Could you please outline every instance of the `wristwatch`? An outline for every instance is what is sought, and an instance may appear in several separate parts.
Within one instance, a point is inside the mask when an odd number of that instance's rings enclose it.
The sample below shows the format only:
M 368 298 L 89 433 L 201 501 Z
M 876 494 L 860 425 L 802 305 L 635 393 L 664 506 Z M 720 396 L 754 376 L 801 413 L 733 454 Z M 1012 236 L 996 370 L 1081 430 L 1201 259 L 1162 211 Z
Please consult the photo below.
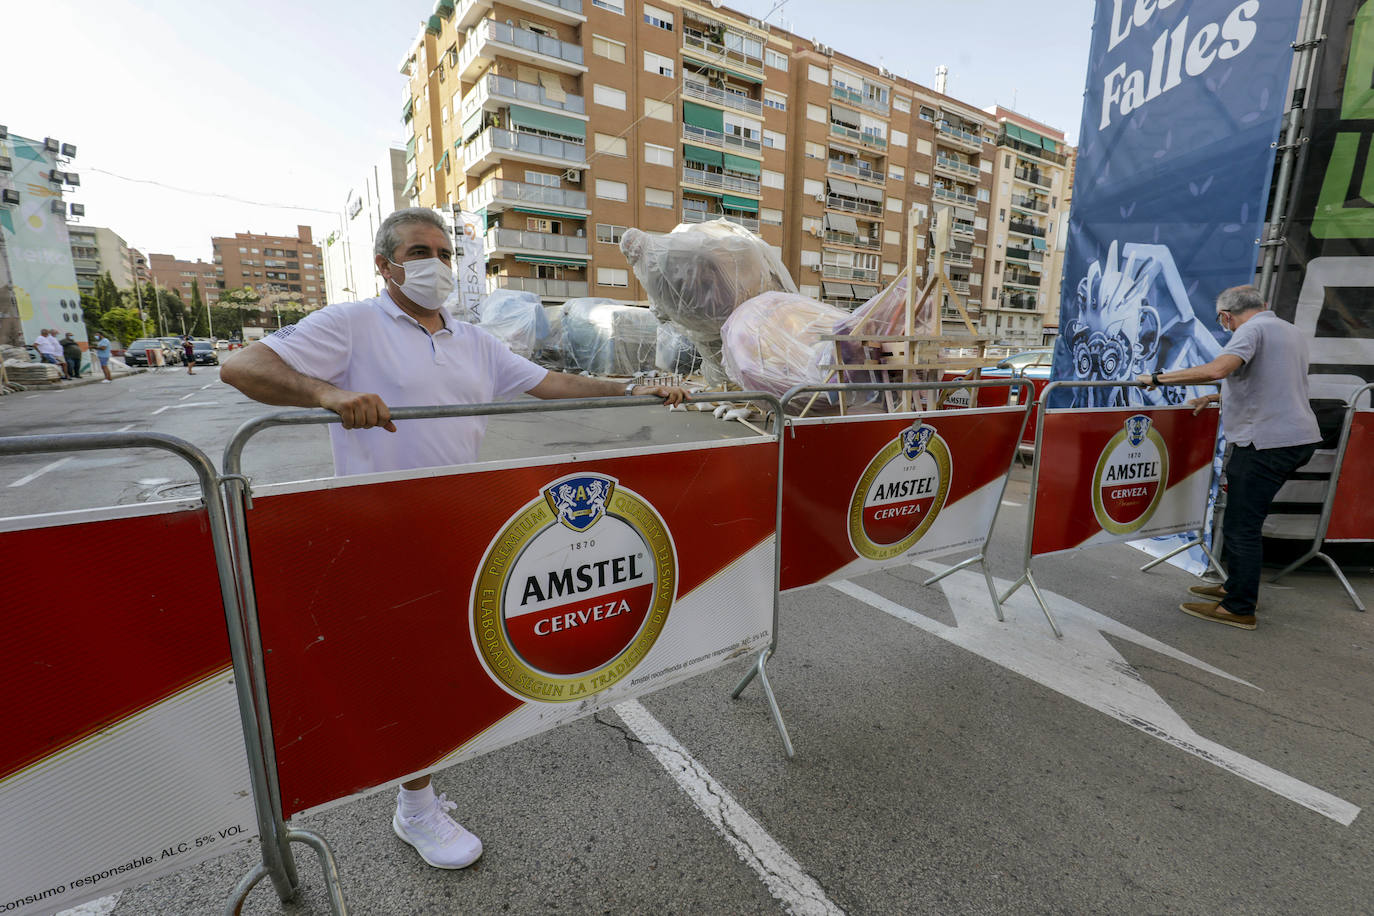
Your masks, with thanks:
M 1152 373 L 1151 377 L 1152 385 L 1155 387 L 1159 387 L 1161 383 L 1159 378 L 1159 374 L 1157 371 Z
M 638 385 L 633 381 L 625 385 L 624 391 L 625 397 L 634 396 L 634 390 Z

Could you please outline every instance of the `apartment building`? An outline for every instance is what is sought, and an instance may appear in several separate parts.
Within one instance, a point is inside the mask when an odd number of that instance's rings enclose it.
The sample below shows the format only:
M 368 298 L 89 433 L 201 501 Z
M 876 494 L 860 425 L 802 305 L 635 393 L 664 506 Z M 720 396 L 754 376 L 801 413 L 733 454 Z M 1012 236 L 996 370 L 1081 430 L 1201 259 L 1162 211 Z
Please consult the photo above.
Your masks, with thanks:
M 406 181 L 406 150 L 393 148 L 376 164 L 366 172 L 362 182 L 349 191 L 344 208 L 339 217 L 339 228 L 328 235 L 323 248 L 326 302 L 338 302 L 364 299 L 379 295 L 383 284 L 373 262 L 374 239 L 383 219 L 396 210 L 410 205 L 402 195 Z
M 212 305 L 218 302 L 220 290 L 218 265 L 200 260 L 192 261 L 178 259 L 168 254 L 151 253 L 148 257 L 148 268 L 153 280 L 158 286 L 177 292 L 188 306 L 192 301 L 192 282 L 198 283 L 202 301 Z
M 906 263 L 908 212 L 918 218 L 916 280 L 922 283 L 935 259 L 926 240 L 937 206 L 953 221 L 944 269 L 978 315 L 985 298 L 999 117 L 851 57 L 722 7 L 675 0 L 440 0 L 405 55 L 402 119 L 410 127 L 405 195 L 409 204 L 484 213 L 490 287 L 527 288 L 549 301 L 584 295 L 648 301 L 616 246 L 627 226 L 665 233 L 678 224 L 723 217 L 749 228 L 778 249 L 803 293 L 847 308 L 861 303 L 898 275 Z
M 121 289 L 128 289 L 133 287 L 135 264 L 134 255 L 124 239 L 109 228 L 69 223 L 68 228 L 72 260 L 78 286 L 82 294 L 92 293 L 96 278 L 108 272 L 115 286 Z
M 214 253 L 214 262 L 221 289 L 249 287 L 260 293 L 278 292 L 288 293 L 308 310 L 325 305 L 323 258 L 321 249 L 313 243 L 311 227 L 301 225 L 296 236 L 278 236 L 238 232 L 232 237 L 216 237 L 211 240 Z
M 1042 342 L 1047 325 L 1057 325 L 1063 249 L 1066 238 L 1072 161 L 1062 132 L 1004 108 L 996 107 L 987 110 L 997 120 L 993 183 L 994 236 L 991 246 L 992 268 L 984 278 L 982 295 L 984 327 L 999 339 L 1029 343 Z

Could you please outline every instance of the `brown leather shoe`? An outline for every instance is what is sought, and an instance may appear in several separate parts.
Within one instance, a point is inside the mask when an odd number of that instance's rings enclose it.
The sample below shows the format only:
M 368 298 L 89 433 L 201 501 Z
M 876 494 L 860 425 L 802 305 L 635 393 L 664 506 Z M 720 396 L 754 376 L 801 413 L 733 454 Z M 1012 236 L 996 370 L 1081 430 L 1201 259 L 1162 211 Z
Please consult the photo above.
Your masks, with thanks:
M 1179 607 L 1185 613 L 1198 618 L 1248 630 L 1253 630 L 1258 626 L 1255 614 L 1241 615 L 1235 614 L 1222 607 L 1219 602 L 1206 602 L 1204 603 L 1183 603 Z
M 1226 597 L 1226 592 L 1223 586 L 1219 585 L 1203 586 L 1205 585 L 1197 585 L 1189 587 L 1188 591 L 1193 595 L 1218 601 Z

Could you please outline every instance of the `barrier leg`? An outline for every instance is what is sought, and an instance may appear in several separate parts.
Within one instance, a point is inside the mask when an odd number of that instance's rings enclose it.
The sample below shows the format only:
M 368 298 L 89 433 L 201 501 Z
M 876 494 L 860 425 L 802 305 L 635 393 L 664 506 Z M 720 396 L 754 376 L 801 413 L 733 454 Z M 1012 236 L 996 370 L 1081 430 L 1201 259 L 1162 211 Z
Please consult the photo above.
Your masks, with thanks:
M 1270 583 L 1277 583 L 1285 576 L 1301 567 L 1311 560 L 1322 555 L 1320 550 L 1316 548 L 1310 549 L 1299 558 L 1281 570 L 1270 579 Z
M 955 572 L 975 564 L 981 564 L 984 577 L 987 583 L 992 602 L 995 615 L 1000 622 L 1005 620 L 992 578 L 985 561 L 984 555 L 980 553 L 961 562 L 924 581 L 922 586 L 930 586 Z
M 1025 580 L 1029 585 L 1034 595 L 1052 630 L 1057 638 L 1062 638 L 1063 634 L 1059 628 L 1055 619 L 1049 609 L 1047 604 L 1043 598 L 1036 582 L 1028 569 L 1025 574 Z
M 1316 555 L 1325 562 L 1326 562 L 1356 607 L 1358 611 L 1364 612 L 1366 609 L 1357 594 L 1340 568 L 1333 559 L 1324 553 L 1319 553 Z
M 268 868 L 260 861 L 244 875 L 235 886 L 226 905 L 224 912 L 225 916 L 241 916 L 242 906 L 248 895 L 260 880 L 268 874 Z
M 1029 575 L 1028 570 L 1017 579 L 1005 593 L 996 599 L 999 606 L 1004 603 L 1023 585 L 1027 583 Z
M 348 916 L 347 906 L 342 894 L 337 865 L 331 849 L 323 838 L 310 831 L 291 829 L 286 834 L 287 842 L 300 842 L 312 847 L 317 853 L 325 880 L 331 913 L 335 916 Z M 263 863 L 259 862 L 243 876 L 232 891 L 224 911 L 225 916 L 240 916 L 243 905 L 252 889 L 272 871 Z
M 757 676 L 765 695 L 773 720 L 778 731 L 787 757 L 791 759 L 794 755 L 794 750 L 777 702 L 766 673 L 766 663 L 772 652 L 772 646 L 760 652 L 756 660 L 731 694 L 731 699 L 738 699 L 752 680 Z
M 1209 561 L 1209 566 L 1224 578 L 1226 574 L 1200 535 L 1199 536 L 1167 553 L 1150 561 L 1141 567 L 1140 571 L 1145 572 L 1194 547 L 1200 547 Z

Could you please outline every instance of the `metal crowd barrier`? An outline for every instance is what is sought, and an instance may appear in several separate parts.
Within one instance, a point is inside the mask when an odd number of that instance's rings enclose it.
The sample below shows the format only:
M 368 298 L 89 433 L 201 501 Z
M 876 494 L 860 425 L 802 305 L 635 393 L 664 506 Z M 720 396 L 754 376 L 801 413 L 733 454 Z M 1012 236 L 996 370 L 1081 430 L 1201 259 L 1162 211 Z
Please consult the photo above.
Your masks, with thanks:
M 261 878 L 268 875 L 284 903 L 295 895 L 297 880 L 291 842 L 302 842 L 315 848 L 322 861 L 332 910 L 337 916 L 346 912 L 336 867 L 326 842 L 315 834 L 289 826 L 285 821 L 264 665 L 264 654 L 249 550 L 246 513 L 253 507 L 251 480 L 242 471 L 242 451 L 253 436 L 269 428 L 284 426 L 327 425 L 340 422 L 337 413 L 314 409 L 275 412 L 249 420 L 237 430 L 226 447 L 223 460 L 229 523 L 234 547 L 233 582 L 242 605 L 243 633 L 245 707 L 257 710 L 254 744 L 261 762 L 263 860 L 243 875 L 232 893 L 231 904 L 235 913 Z M 422 419 L 527 414 L 654 405 L 662 409 L 662 400 L 654 396 L 576 399 L 451 406 L 393 408 L 390 419 L 399 422 Z M 772 625 L 772 640 L 753 670 L 762 673 L 762 662 L 777 648 L 779 619 L 778 578 L 780 571 L 780 521 L 781 501 L 779 497 L 775 516 Z M 765 679 L 763 685 L 771 715 L 789 757 L 794 751 L 774 694 Z M 778 418 L 782 416 L 781 402 L 771 394 L 756 392 L 731 392 L 724 396 L 730 400 L 770 404 Z M 778 491 L 782 485 L 782 422 L 776 422 L 774 433 L 778 446 Z M 710 392 L 689 397 L 688 401 L 720 401 L 723 395 Z

